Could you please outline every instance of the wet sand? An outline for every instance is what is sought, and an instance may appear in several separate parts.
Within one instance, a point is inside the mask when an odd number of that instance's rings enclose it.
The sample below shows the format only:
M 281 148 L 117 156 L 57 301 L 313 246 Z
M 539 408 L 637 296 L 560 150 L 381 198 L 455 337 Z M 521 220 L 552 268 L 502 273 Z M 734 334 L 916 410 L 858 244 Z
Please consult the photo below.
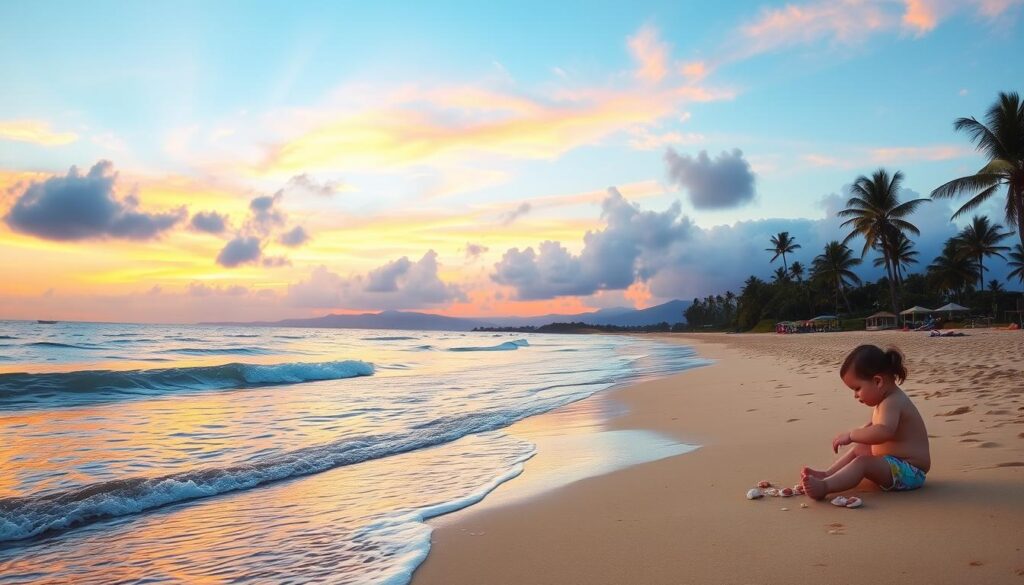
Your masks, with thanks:
M 847 584 L 1024 583 L 1024 358 L 1024 333 L 967 330 L 968 337 L 938 339 L 899 331 L 792 335 L 664 335 L 665 340 L 692 345 L 717 363 L 663 379 L 637 384 L 593 400 L 611 400 L 627 411 L 602 424 L 608 430 L 643 429 L 702 446 L 694 451 L 592 477 L 537 494 L 529 493 L 530 478 L 557 469 L 558 461 L 544 455 L 544 445 L 521 477 L 505 484 L 482 504 L 433 521 L 432 552 L 414 575 L 413 584 L 506 583 L 619 583 L 712 584 L 716 583 Z M 797 483 L 801 465 L 826 467 L 832 460 L 831 437 L 867 421 L 871 410 L 855 401 L 836 373 L 847 351 L 864 342 L 897 346 L 905 352 L 911 376 L 903 386 L 924 415 L 931 437 L 933 466 L 924 489 L 906 493 L 884 493 L 866 484 L 853 491 L 864 499 L 865 507 L 853 511 L 803 497 L 745 500 L 745 491 L 764 478 L 782 486 Z

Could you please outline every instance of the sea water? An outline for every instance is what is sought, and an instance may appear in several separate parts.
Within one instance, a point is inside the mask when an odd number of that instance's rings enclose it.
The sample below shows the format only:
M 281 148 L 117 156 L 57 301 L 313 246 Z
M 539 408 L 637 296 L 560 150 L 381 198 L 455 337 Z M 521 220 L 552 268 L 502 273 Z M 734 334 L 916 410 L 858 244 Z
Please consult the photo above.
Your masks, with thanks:
M 0 322 L 0 582 L 260 582 L 405 583 L 429 550 L 429 528 L 422 520 L 476 503 L 502 482 L 515 477 L 535 451 L 534 443 L 506 432 L 508 425 L 581 399 L 620 383 L 668 374 L 704 363 L 687 347 L 626 336 L 384 331 L 364 330 Z

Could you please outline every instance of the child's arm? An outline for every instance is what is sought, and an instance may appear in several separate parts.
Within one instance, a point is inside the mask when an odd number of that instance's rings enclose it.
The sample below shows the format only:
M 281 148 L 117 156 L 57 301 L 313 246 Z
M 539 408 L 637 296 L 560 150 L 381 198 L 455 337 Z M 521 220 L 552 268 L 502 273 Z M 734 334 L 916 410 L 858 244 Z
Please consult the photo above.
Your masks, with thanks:
M 900 408 L 892 401 L 883 401 L 878 407 L 880 419 L 878 423 L 870 422 L 866 425 L 848 432 L 841 433 L 833 439 L 833 446 L 834 452 L 838 452 L 839 447 L 854 443 L 867 444 L 871 445 L 885 443 L 894 437 L 899 422 Z
M 878 414 L 879 422 L 872 424 L 868 427 L 855 429 L 849 433 L 851 441 L 862 444 L 881 444 L 889 441 L 895 436 L 900 416 L 900 405 L 894 400 L 884 400 L 878 406 Z

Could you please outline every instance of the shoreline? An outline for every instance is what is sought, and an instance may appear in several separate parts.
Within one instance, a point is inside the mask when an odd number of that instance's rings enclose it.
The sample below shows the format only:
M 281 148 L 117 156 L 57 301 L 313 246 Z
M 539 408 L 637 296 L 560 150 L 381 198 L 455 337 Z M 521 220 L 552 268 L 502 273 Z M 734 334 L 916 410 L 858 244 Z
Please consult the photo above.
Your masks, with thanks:
M 531 474 L 531 459 L 520 477 L 502 485 L 479 505 L 427 522 L 434 528 L 430 553 L 413 575 L 413 584 L 450 583 L 903 583 L 1024 582 L 1024 539 L 1017 528 L 1024 523 L 1024 499 L 1020 491 L 1024 466 L 1024 374 L 1010 358 L 1024 353 L 1024 336 L 979 329 L 966 338 L 934 339 L 898 332 L 850 332 L 797 336 L 693 334 L 660 334 L 666 341 L 686 344 L 717 363 L 655 380 L 637 383 L 585 401 L 608 400 L 623 404 L 628 411 L 607 421 L 606 430 L 645 430 L 701 447 L 697 450 L 590 477 L 526 498 L 513 495 Z M 899 345 L 907 354 L 911 372 L 905 388 L 923 413 L 931 435 L 934 466 L 924 490 L 903 494 L 887 494 L 865 485 L 856 490 L 867 502 L 861 510 L 846 510 L 805 498 L 745 500 L 744 491 L 763 478 L 784 486 L 797 482 L 801 465 L 826 466 L 833 458 L 830 441 L 836 432 L 862 424 L 871 411 L 853 401 L 835 372 L 846 351 L 862 342 Z M 961 415 L 935 416 L 964 407 L 971 410 Z

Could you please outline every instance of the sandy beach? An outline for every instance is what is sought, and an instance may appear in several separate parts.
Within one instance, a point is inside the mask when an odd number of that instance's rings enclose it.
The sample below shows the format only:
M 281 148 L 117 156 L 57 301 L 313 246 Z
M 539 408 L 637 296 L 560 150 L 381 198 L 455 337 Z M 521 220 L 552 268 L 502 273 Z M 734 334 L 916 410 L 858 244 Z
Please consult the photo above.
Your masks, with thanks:
M 606 423 L 612 429 L 648 429 L 701 447 L 695 451 L 585 479 L 524 500 L 508 497 L 528 482 L 534 461 L 528 462 L 523 476 L 502 486 L 483 504 L 434 521 L 431 553 L 413 577 L 415 585 L 471 583 L 694 583 L 867 584 L 1024 583 L 1024 368 L 1024 334 L 970 329 L 966 337 L 941 339 L 897 331 L 794 335 L 664 335 L 665 340 L 691 345 L 716 364 L 618 390 L 609 397 L 628 411 Z M 801 465 L 826 467 L 832 460 L 831 439 L 836 433 L 863 424 L 871 414 L 838 379 L 838 365 L 851 348 L 863 342 L 897 346 L 905 352 L 911 376 L 903 386 L 924 415 L 930 434 L 933 466 L 923 490 L 888 494 L 864 485 L 855 490 L 866 506 L 853 511 L 803 497 L 745 500 L 744 493 L 762 478 L 784 486 L 797 483 Z

